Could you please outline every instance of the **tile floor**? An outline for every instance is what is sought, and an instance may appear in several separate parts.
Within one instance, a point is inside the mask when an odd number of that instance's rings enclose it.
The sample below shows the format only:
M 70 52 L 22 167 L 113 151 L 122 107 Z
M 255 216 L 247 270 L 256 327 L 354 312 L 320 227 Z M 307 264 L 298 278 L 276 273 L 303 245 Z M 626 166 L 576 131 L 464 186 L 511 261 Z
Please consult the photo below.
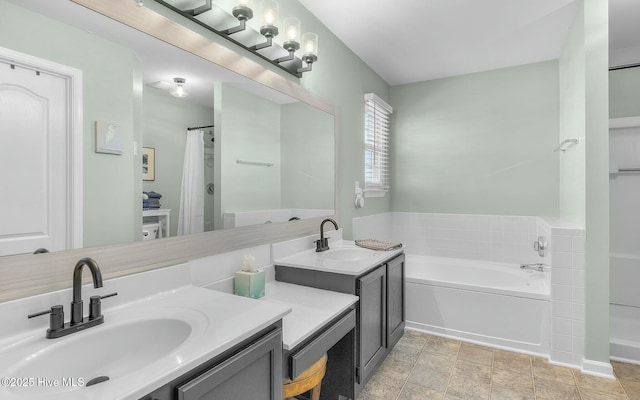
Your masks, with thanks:
M 615 400 L 621 399 L 640 400 L 640 366 L 613 362 L 614 371 L 619 380 L 612 380 L 585 375 L 578 370 L 551 365 L 543 358 L 500 350 L 408 330 L 365 387 L 357 400 L 410 400 L 450 399 L 471 400 L 477 399 L 506 400 Z

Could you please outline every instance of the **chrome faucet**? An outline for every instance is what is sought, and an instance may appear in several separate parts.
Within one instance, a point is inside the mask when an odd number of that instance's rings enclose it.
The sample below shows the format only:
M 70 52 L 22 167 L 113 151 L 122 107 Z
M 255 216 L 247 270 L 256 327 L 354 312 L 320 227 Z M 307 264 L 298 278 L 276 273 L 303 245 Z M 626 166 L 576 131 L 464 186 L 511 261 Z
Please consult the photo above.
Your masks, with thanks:
M 93 281 L 94 288 L 99 288 L 103 286 L 101 272 L 96 262 L 90 258 L 82 258 L 76 264 L 73 274 L 73 296 L 71 304 L 71 320 L 67 323 L 64 322 L 64 311 L 62 305 L 54 305 L 48 310 L 29 315 L 28 318 L 32 318 L 50 313 L 50 326 L 45 336 L 50 339 L 58 338 L 94 326 L 104 323 L 104 317 L 101 312 L 101 299 L 118 295 L 114 293 L 102 296 L 91 296 L 89 317 L 86 321 L 83 316 L 83 304 L 81 292 L 82 288 L 82 275 L 83 267 L 87 266 L 91 272 Z
M 325 223 L 327 222 L 331 222 L 334 226 L 335 230 L 339 229 L 337 224 L 333 219 L 327 218 L 322 221 L 320 225 L 320 239 L 316 241 L 315 240 L 316 246 L 316 252 L 322 252 L 328 250 L 329 250 L 328 241 L 329 237 L 325 238 L 324 236 L 324 232 L 323 228 Z
M 535 263 L 533 264 L 522 264 L 521 263 L 520 268 L 524 270 L 527 269 L 534 270 L 538 271 L 543 272 L 546 265 L 542 263 Z

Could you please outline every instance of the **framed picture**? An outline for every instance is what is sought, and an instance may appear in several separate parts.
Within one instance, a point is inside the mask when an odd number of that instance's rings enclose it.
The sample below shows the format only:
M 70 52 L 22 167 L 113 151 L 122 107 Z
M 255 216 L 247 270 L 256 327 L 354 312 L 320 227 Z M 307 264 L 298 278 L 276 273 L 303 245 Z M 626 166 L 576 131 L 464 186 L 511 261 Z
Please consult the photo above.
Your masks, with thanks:
M 142 165 L 143 181 L 155 181 L 155 148 L 143 147 L 142 150 Z
M 109 122 L 95 121 L 95 152 L 108 154 L 121 155 L 123 148 L 123 140 L 122 135 L 118 126 Z

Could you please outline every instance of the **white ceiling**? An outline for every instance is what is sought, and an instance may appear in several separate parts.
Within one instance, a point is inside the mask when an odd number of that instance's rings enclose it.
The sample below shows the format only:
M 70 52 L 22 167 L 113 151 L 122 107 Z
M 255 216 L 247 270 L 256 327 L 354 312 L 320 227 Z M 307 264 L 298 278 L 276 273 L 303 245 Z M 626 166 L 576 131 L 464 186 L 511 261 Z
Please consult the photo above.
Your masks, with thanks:
M 390 85 L 395 85 L 476 72 L 558 58 L 568 31 L 577 11 L 577 0 L 299 0 L 348 46 Z M 133 48 L 141 59 L 144 69 L 144 83 L 163 81 L 171 82 L 174 77 L 185 77 L 193 90 L 188 100 L 210 105 L 213 82 L 229 82 L 248 91 L 261 91 L 261 95 L 281 103 L 291 102 L 291 98 L 262 87 L 238 75 L 165 44 L 90 11 L 67 0 L 9 0 L 17 5 L 25 7 Z M 610 0 L 610 33 L 611 65 L 623 65 L 640 61 L 640 0 Z M 322 38 L 320 38 L 320 57 L 322 57 Z
M 354 52 L 391 86 L 559 58 L 568 30 L 574 19 L 578 8 L 578 0 L 397 0 L 391 1 L 373 0 L 298 0 L 308 9 Z M 610 0 L 612 35 L 612 48 L 638 48 L 640 41 L 640 0 Z

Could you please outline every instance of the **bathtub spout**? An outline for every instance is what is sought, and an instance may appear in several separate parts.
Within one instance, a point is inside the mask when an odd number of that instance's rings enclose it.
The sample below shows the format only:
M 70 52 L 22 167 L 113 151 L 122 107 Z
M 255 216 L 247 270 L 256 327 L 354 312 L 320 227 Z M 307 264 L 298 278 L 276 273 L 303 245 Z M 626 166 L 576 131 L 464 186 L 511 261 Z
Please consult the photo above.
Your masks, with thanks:
M 535 263 L 533 264 L 522 264 L 521 263 L 520 268 L 524 270 L 525 269 L 535 270 L 538 271 L 543 272 L 546 265 L 542 263 Z

